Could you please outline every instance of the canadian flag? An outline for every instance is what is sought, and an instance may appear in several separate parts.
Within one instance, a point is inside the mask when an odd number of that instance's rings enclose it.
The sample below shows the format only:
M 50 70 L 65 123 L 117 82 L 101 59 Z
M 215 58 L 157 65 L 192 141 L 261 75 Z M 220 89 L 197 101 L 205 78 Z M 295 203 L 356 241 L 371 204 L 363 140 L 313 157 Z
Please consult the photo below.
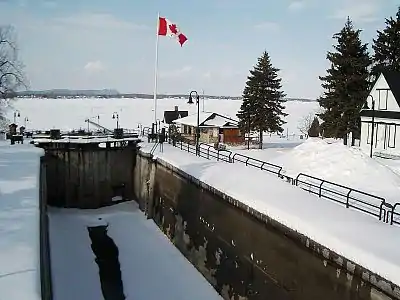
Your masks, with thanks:
M 163 36 L 168 36 L 177 39 L 181 46 L 187 41 L 187 37 L 182 33 L 180 31 L 176 24 L 165 18 L 161 17 L 159 17 L 158 35 Z

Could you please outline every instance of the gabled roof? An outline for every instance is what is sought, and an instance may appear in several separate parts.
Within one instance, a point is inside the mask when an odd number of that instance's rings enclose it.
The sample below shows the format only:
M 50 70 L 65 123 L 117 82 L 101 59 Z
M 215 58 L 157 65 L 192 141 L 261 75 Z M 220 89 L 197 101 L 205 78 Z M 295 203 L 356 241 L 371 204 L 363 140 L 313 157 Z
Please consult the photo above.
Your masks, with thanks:
M 219 127 L 217 128 L 225 127 L 238 127 L 238 121 L 227 116 L 222 115 L 217 113 L 207 112 L 200 112 L 199 117 L 199 127 Z M 197 113 L 180 119 L 173 121 L 173 123 L 186 125 L 189 126 L 197 126 Z
M 188 116 L 188 111 L 180 111 L 175 110 L 171 111 L 164 111 L 164 122 L 167 124 L 172 124 L 173 122 L 174 121 L 180 118 L 183 118 Z
M 385 78 L 388 85 L 391 91 L 399 106 L 400 108 L 400 72 L 396 71 L 383 71 L 382 73 Z

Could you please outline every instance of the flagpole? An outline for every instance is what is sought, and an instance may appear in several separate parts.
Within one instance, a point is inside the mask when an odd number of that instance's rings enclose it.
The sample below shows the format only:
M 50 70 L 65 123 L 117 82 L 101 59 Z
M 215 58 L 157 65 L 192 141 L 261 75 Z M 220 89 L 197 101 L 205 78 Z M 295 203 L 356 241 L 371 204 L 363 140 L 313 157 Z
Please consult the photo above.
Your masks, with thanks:
M 159 28 L 159 22 L 160 14 L 158 13 L 157 19 L 156 38 L 156 43 L 155 62 L 154 81 L 154 93 L 153 97 L 154 103 L 154 123 L 157 124 L 157 89 L 158 69 L 158 56 L 159 40 L 159 36 L 158 32 Z

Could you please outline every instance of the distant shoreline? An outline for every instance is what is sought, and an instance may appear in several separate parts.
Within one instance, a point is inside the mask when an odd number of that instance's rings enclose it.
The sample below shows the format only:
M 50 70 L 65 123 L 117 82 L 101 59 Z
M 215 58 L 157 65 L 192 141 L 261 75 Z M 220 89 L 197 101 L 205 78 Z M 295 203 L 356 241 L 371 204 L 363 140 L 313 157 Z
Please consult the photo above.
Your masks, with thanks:
M 114 89 L 92 90 L 80 90 L 58 89 L 53 89 L 51 90 L 29 91 L 23 91 L 17 92 L 13 95 L 9 95 L 9 98 L 51 98 L 49 99 L 66 98 L 70 99 L 75 98 L 97 98 L 101 99 L 108 98 L 119 98 L 142 99 L 153 99 L 153 94 L 135 93 L 120 93 Z M 188 94 L 158 94 L 156 99 L 184 99 L 188 98 Z M 201 98 L 214 99 L 216 100 L 221 99 L 238 100 L 242 100 L 242 96 L 224 96 L 204 95 L 200 95 Z M 287 101 L 313 102 L 317 99 L 294 98 L 286 98 Z
M 30 91 L 18 92 L 10 98 L 34 98 L 57 99 L 66 99 L 87 98 L 91 98 L 106 99 L 113 98 L 144 99 L 153 100 L 153 94 L 145 94 L 129 93 L 123 94 L 113 91 L 94 91 L 76 91 L 64 90 L 62 91 Z M 160 100 L 165 99 L 187 99 L 189 95 L 183 94 L 159 94 L 156 98 Z M 214 100 L 242 100 L 242 96 L 222 96 L 204 95 L 204 98 Z M 316 99 L 294 98 L 286 98 L 287 101 L 314 102 L 316 101 Z M 203 96 L 201 94 L 201 99 Z

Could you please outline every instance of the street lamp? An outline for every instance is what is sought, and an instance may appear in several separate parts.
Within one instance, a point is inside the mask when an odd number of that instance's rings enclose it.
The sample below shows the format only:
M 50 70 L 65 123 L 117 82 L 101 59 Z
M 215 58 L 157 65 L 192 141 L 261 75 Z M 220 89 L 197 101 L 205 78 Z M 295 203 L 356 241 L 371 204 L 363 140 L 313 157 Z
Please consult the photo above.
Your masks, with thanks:
M 16 118 L 19 117 L 20 117 L 20 113 L 17 109 L 14 113 L 14 124 L 16 124 Z
M 158 133 L 160 131 L 161 127 L 161 120 L 160 119 L 156 119 L 156 125 L 155 123 L 156 129 L 156 133 Z
M 195 99 L 196 99 L 197 111 L 197 119 L 196 136 L 196 155 L 199 155 L 199 140 L 200 136 L 199 119 L 200 110 L 199 101 L 199 96 L 197 92 L 198 91 L 191 91 L 189 95 L 189 96 L 188 104 L 193 104 L 194 102 L 193 103 L 192 93 L 194 93 L 196 94 Z
M 375 101 L 372 95 L 368 95 L 368 97 L 371 97 L 372 103 L 372 126 L 371 135 L 370 152 L 370 156 L 372 159 L 373 155 L 373 145 L 374 131 L 374 127 L 375 109 Z M 368 104 L 369 103 L 365 102 L 364 109 L 369 109 Z
M 119 126 L 119 114 L 116 112 L 114 112 L 112 116 L 113 119 L 116 119 L 116 127 L 118 130 Z

